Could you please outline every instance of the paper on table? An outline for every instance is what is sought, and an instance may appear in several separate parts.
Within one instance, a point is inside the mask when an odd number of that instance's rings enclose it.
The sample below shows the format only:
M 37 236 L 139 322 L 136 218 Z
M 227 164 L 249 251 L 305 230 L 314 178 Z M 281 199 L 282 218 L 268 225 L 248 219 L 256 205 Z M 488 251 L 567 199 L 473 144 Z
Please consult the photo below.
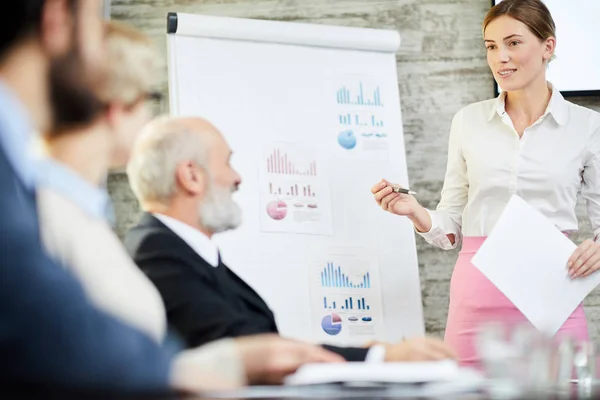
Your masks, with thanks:
M 237 390 L 227 391 L 206 392 L 200 393 L 203 399 L 280 399 L 289 398 L 297 399 L 312 399 L 387 398 L 409 399 L 420 398 L 441 398 L 460 394 L 475 393 L 484 389 L 487 383 L 485 377 L 477 371 L 465 368 L 459 368 L 452 379 L 441 380 L 428 382 L 371 382 L 363 381 L 355 383 L 346 383 L 342 384 L 336 383 L 327 384 L 268 386 L 249 386 Z M 360 363 L 363 369 L 369 369 L 370 365 L 366 363 Z
M 538 330 L 553 336 L 574 310 L 593 289 L 600 283 L 600 273 L 596 273 L 586 278 L 580 278 L 573 280 L 568 276 L 567 265 L 568 260 L 577 246 L 555 227 L 549 220 L 518 196 L 513 195 L 491 233 L 471 261 L 529 320 Z
M 354 362 L 340 363 L 321 363 L 304 365 L 293 375 L 286 378 L 285 384 L 296 385 L 307 385 L 340 382 L 377 382 L 400 383 L 416 383 L 453 380 L 459 376 L 460 369 L 454 361 L 447 360 L 436 362 L 405 362 L 383 363 Z

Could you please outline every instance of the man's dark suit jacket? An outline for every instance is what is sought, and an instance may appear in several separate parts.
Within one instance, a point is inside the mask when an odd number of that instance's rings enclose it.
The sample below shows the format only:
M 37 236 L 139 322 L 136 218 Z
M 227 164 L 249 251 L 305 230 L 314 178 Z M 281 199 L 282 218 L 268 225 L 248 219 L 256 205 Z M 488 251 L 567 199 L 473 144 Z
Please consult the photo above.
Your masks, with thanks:
M 43 250 L 38 227 L 35 193 L 23 183 L 9 162 L 4 151 L 0 146 L 0 374 L 0 379 L 49 385 L 67 385 L 84 388 L 131 390 L 165 390 L 168 386 L 172 353 L 162 349 L 147 336 L 96 309 L 90 302 L 78 281 L 63 268 L 49 259 Z M 0 134 L 18 134 L 3 130 Z
M 125 241 L 126 248 L 133 259 L 158 288 L 165 304 L 169 323 L 181 334 L 189 347 L 195 347 L 220 338 L 233 337 L 263 333 L 277 333 L 278 331 L 272 311 L 257 293 L 222 262 L 216 269 L 198 255 L 187 243 L 151 214 L 144 213 L 138 225 L 128 232 Z M 364 361 L 368 348 L 343 348 L 332 346 L 324 346 L 351 361 Z

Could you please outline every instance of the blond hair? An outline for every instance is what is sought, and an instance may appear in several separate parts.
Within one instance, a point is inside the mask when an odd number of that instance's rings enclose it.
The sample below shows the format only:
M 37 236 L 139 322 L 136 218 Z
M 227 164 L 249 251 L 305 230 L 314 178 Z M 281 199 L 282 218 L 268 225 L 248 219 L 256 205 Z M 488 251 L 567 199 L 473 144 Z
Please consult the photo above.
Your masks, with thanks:
M 106 79 L 100 90 L 100 98 L 107 103 L 116 102 L 127 105 L 131 105 L 156 89 L 161 63 L 161 58 L 151 39 L 140 31 L 128 25 L 115 21 L 107 21 L 106 26 L 106 35 L 107 57 L 105 69 Z

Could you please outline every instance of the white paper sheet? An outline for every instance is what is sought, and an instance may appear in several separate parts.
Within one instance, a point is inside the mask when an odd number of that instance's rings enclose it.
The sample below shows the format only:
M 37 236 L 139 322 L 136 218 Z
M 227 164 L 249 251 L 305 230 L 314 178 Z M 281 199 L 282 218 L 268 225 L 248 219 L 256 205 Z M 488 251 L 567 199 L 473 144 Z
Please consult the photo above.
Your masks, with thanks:
M 442 398 L 459 394 L 476 393 L 486 387 L 486 379 L 477 371 L 465 368 L 461 368 L 439 380 L 431 380 L 433 375 L 429 374 L 425 382 L 413 382 L 402 379 L 398 380 L 397 369 L 392 364 L 391 368 L 383 368 L 390 372 L 383 375 L 389 379 L 379 379 L 380 369 L 376 368 L 372 373 L 367 372 L 366 376 L 374 376 L 377 380 L 370 382 L 363 379 L 353 382 L 343 379 L 344 384 L 333 383 L 317 384 L 290 384 L 297 375 L 293 375 L 288 378 L 288 384 L 281 386 L 250 386 L 238 390 L 201 393 L 202 398 L 213 399 L 247 399 L 251 398 L 262 399 L 281 399 L 285 398 L 302 399 L 323 399 L 378 398 L 410 399 L 421 398 Z M 361 363 L 360 370 L 370 370 L 369 364 Z M 340 376 L 335 376 L 336 382 L 340 382 Z M 304 377 L 305 370 L 300 370 Z
M 347 74 L 331 82 L 331 91 L 336 93 L 336 103 L 338 115 L 339 129 L 337 136 L 337 141 L 340 147 L 350 152 L 375 151 L 381 154 L 389 149 L 390 132 L 386 120 L 386 108 L 380 92 L 386 88 L 381 84 L 381 80 L 367 75 Z
M 406 362 L 384 363 L 368 363 L 360 362 L 308 364 L 303 366 L 293 375 L 286 378 L 285 383 L 289 385 L 308 385 L 339 382 L 359 382 L 402 383 L 415 383 L 449 381 L 458 378 L 462 371 L 454 361 L 446 360 L 434 362 Z
M 309 269 L 309 281 L 311 300 L 311 313 L 314 337 L 315 342 L 337 345 L 354 346 L 361 346 L 373 340 L 385 340 L 384 329 L 385 323 L 382 306 L 380 276 L 376 251 L 363 248 L 332 248 L 325 254 L 321 254 L 314 257 L 314 262 Z
M 260 197 L 260 208 L 259 212 L 262 232 L 271 232 L 300 233 L 332 235 L 332 215 L 327 174 L 324 163 L 319 161 L 316 148 L 311 148 L 295 143 L 278 142 L 265 146 L 264 153 L 259 165 Z
M 539 330 L 550 335 L 554 335 L 574 310 L 593 289 L 600 283 L 600 273 L 593 274 L 589 277 L 572 280 L 568 275 L 567 264 L 569 258 L 577 246 L 555 227 L 549 220 L 518 196 L 513 195 L 491 233 L 471 261 L 488 279 L 498 287 L 529 320 Z

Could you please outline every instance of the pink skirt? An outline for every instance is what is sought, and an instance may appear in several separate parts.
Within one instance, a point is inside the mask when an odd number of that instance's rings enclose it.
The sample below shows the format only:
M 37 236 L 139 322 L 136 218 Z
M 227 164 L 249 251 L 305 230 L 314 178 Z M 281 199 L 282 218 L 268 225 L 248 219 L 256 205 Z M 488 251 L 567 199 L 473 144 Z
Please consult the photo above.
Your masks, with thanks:
M 478 368 L 479 362 L 475 347 L 475 341 L 478 329 L 483 324 L 491 322 L 500 322 L 510 330 L 513 326 L 529 323 L 527 319 L 512 303 L 507 297 L 503 294 L 476 268 L 471 263 L 471 259 L 484 241 L 486 237 L 464 237 L 463 245 L 454 269 L 451 281 L 449 310 L 444 341 L 458 353 L 460 365 Z M 588 332 L 587 323 L 582 304 L 580 304 L 559 330 L 555 337 L 571 336 L 575 340 L 588 340 Z

